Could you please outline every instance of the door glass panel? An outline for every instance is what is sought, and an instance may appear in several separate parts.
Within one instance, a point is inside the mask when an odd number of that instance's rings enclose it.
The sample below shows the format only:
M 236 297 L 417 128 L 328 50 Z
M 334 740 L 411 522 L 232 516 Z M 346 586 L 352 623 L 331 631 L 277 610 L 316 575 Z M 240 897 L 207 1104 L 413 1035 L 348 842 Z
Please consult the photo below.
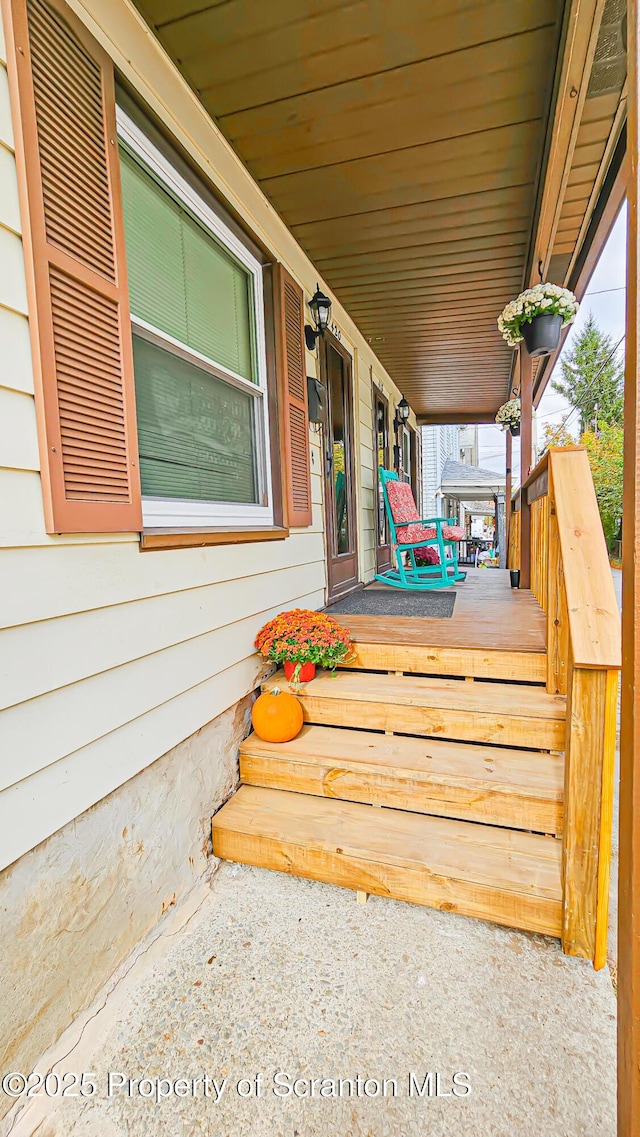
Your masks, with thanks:
M 348 430 L 348 409 L 346 403 L 346 389 L 343 362 L 341 356 L 329 347 L 329 367 L 332 449 L 332 470 L 334 486 L 334 517 L 337 555 L 348 553 L 352 550 L 347 485 L 347 479 L 350 475 L 347 462 Z
M 386 407 L 381 401 L 376 401 L 377 463 L 378 468 L 386 468 L 388 463 L 388 433 Z M 377 520 L 377 540 L 379 545 L 384 545 L 388 543 L 387 532 L 387 525 L 382 484 L 378 477 Z

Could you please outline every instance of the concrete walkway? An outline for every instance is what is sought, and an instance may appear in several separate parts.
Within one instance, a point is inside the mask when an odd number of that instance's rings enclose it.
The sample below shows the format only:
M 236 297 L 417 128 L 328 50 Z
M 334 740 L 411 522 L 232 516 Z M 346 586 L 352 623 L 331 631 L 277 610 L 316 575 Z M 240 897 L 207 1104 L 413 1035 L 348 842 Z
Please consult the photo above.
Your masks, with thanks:
M 515 1137 L 613 1137 L 615 1130 L 615 998 L 608 970 L 595 974 L 587 963 L 563 957 L 556 942 L 446 913 L 377 898 L 360 907 L 350 891 L 252 868 L 222 864 L 193 914 L 174 912 L 155 944 L 147 946 L 105 1000 L 57 1046 L 58 1071 L 95 1071 L 96 1095 L 30 1103 L 11 1130 L 16 1137 L 209 1137 Z M 123 1090 L 115 1089 L 125 1078 L 152 1080 Z M 260 1098 L 249 1094 L 259 1072 L 263 1076 Z M 274 1074 L 282 1071 L 282 1097 L 274 1095 Z M 218 1102 L 213 1080 L 225 1086 Z M 111 1097 L 107 1097 L 108 1071 L 113 1072 Z M 156 1089 L 171 1096 L 154 1103 Z

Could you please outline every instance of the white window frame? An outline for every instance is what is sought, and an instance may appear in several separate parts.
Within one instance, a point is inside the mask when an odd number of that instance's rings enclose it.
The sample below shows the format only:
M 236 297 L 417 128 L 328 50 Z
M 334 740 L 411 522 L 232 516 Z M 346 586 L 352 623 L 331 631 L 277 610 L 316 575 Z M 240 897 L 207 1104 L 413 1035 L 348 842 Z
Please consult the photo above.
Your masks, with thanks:
M 402 448 L 401 452 L 402 466 L 402 472 L 407 481 L 411 482 L 411 433 L 407 426 L 403 424 L 402 431 L 401 444 Z M 409 468 L 405 470 L 405 459 L 408 453 L 409 460 Z
M 143 524 L 145 528 L 269 527 L 274 525 L 271 467 L 263 281 L 262 265 L 213 211 L 121 108 L 117 107 L 118 136 L 157 176 L 161 182 L 248 271 L 253 288 L 253 310 L 255 325 L 256 382 L 251 381 L 212 360 L 131 313 L 132 332 L 252 396 L 255 422 L 256 464 L 259 503 L 216 502 L 142 496 Z

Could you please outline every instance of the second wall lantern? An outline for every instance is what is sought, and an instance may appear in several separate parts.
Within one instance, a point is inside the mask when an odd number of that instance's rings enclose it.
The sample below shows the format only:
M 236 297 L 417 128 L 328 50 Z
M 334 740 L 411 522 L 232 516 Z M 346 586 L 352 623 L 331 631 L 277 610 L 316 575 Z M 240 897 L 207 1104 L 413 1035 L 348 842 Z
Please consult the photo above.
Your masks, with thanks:
M 396 408 L 394 423 L 394 430 L 397 432 L 401 426 L 406 423 L 410 415 L 410 406 L 403 394 L 399 403 Z
M 317 283 L 315 293 L 309 302 L 309 307 L 311 311 L 315 326 L 315 328 L 310 325 L 305 325 L 304 329 L 306 346 L 310 351 L 314 350 L 317 338 L 323 335 L 328 326 L 331 312 L 331 301 L 329 297 L 322 293 Z

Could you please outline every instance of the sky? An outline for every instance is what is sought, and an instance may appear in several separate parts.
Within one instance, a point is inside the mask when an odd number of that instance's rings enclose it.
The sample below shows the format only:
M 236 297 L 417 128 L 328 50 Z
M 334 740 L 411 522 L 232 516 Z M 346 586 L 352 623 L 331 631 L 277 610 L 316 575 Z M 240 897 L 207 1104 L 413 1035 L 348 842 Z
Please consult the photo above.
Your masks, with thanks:
M 592 313 L 601 329 L 612 337 L 614 345 L 624 336 L 625 322 L 626 230 L 626 203 L 616 221 L 593 274 L 576 319 L 569 332 L 564 347 L 538 408 L 536 425 L 541 446 L 544 425 L 559 422 L 571 408 L 563 397 L 552 390 L 551 381 L 554 376 L 561 377 L 561 356 L 571 350 L 572 342 Z M 505 460 L 505 435 L 498 426 L 484 425 L 479 427 L 479 465 L 503 472 Z M 514 484 L 517 484 L 520 458 L 518 440 L 514 438 L 513 457 Z M 577 431 L 577 415 L 575 413 L 567 425 Z M 624 341 L 618 350 L 621 359 L 624 348 Z

